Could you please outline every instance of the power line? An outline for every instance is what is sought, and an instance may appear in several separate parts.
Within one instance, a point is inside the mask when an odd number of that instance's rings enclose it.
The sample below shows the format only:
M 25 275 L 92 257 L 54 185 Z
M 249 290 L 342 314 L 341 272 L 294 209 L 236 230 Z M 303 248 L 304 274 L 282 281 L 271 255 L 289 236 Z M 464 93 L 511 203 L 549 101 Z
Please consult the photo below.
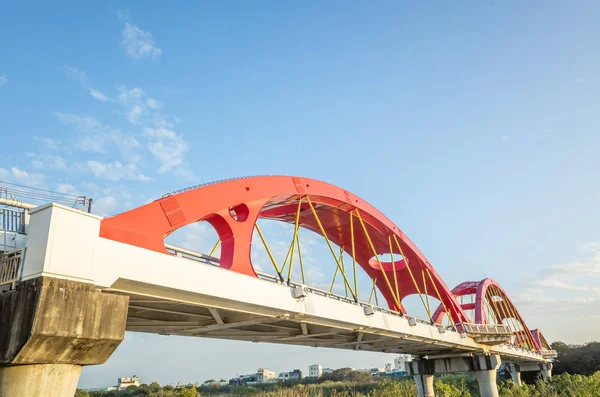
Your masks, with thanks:
M 40 191 L 44 192 L 57 194 L 65 196 L 78 197 L 82 197 L 73 194 L 63 193 L 34 187 L 18 184 L 6 181 L 0 180 L 0 184 L 16 186 L 23 188 Z

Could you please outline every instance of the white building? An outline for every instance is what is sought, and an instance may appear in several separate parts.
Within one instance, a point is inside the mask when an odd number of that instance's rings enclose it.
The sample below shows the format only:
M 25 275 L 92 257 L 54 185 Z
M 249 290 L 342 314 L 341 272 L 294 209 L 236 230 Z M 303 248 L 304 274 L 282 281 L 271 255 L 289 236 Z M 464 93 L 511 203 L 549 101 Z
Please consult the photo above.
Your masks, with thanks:
M 412 356 L 404 354 L 397 356 L 394 360 L 394 370 L 398 372 L 398 371 L 403 372 L 409 372 L 409 364 L 412 360 Z
M 139 387 L 140 385 L 139 376 L 138 378 L 135 374 L 133 377 L 130 377 L 118 378 L 118 384 L 117 382 L 116 390 L 121 390 L 125 389 L 130 386 L 131 386 Z
M 323 369 L 321 365 L 320 364 L 316 364 L 314 365 L 310 365 L 309 368 L 309 377 L 314 378 L 320 378 L 323 374 Z
M 385 366 L 385 373 L 388 374 L 393 372 L 393 367 L 391 363 L 386 363 Z
M 256 379 L 258 384 L 267 383 L 269 383 L 274 380 L 277 379 L 277 373 L 273 371 L 271 371 L 265 368 L 259 368 L 256 373 L 257 379 Z

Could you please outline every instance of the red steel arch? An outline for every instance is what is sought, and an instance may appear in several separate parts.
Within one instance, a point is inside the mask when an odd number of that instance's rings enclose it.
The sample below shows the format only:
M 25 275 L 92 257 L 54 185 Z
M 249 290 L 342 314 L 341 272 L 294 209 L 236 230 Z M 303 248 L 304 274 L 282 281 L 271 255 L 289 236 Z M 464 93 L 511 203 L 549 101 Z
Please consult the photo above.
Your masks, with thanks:
M 541 343 L 534 336 L 527 326 L 523 318 L 506 293 L 499 284 L 490 278 L 486 278 L 478 282 L 468 281 L 461 283 L 452 290 L 452 294 L 456 298 L 467 295 L 475 295 L 474 302 L 459 304 L 463 310 L 474 310 L 474 317 L 471 322 L 478 324 L 484 324 L 488 323 L 488 314 L 486 314 L 486 304 L 490 310 L 489 314 L 493 316 L 495 322 L 501 324 L 506 319 L 512 318 L 519 322 L 523 329 L 514 333 L 515 335 L 517 344 L 527 344 L 537 350 L 541 350 Z M 440 304 L 434 313 L 433 318 L 434 322 L 441 322 L 445 313 L 444 307 Z
M 244 178 L 214 183 L 173 194 L 116 216 L 101 221 L 100 236 L 109 239 L 167 254 L 163 239 L 178 229 L 197 221 L 207 221 L 214 227 L 222 242 L 220 263 L 223 268 L 256 277 L 251 261 L 250 252 L 255 224 L 259 218 L 273 219 L 294 224 L 299 199 L 308 197 L 312 202 L 326 232 L 332 242 L 341 247 L 350 255 L 352 212 L 361 216 L 368 233 L 356 231 L 354 236 L 355 250 L 354 259 L 375 282 L 391 309 L 405 313 L 404 308 L 396 304 L 391 291 L 376 262 L 370 261 L 374 257 L 367 233 L 378 255 L 403 252 L 404 258 L 393 263 L 382 263 L 385 274 L 392 280 L 394 267 L 399 286 L 399 300 L 416 293 L 428 291 L 428 295 L 440 300 L 450 313 L 455 323 L 468 322 L 468 318 L 444 282 L 424 256 L 397 226 L 370 204 L 346 190 L 324 182 L 306 178 L 286 176 L 263 176 Z M 303 204 L 299 219 L 300 226 L 321 234 L 319 226 L 309 209 Z M 415 277 L 414 283 L 409 272 L 426 271 L 431 274 L 431 279 Z M 390 250 L 389 238 L 394 236 L 398 239 L 401 251 L 394 244 Z

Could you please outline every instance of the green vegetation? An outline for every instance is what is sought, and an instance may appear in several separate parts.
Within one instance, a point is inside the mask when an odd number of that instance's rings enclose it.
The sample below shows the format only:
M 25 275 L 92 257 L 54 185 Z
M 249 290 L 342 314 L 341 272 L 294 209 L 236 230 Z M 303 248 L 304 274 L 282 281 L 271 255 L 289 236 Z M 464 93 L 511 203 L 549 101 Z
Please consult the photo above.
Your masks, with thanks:
M 558 360 L 554 363 L 553 374 L 567 373 L 572 374 L 591 375 L 600 370 L 600 342 L 590 342 L 584 345 L 568 345 L 562 342 L 556 342 L 552 344 L 552 348 L 558 352 Z
M 201 397 L 251 396 L 256 397 L 417 397 L 416 384 L 410 379 L 382 379 L 372 378 L 368 383 L 357 383 L 346 380 L 338 381 L 327 380 L 321 383 L 288 385 L 280 384 L 228 387 L 193 387 L 176 390 L 169 386 L 162 388 L 156 384 L 142 386 L 121 391 L 96 391 L 92 392 L 78 391 L 75 397 Z M 554 376 L 548 384 L 538 380 L 535 384 L 517 387 L 510 380 L 499 382 L 500 397 L 587 397 L 600 396 L 600 371 L 590 376 L 565 374 Z M 469 376 L 443 376 L 435 381 L 436 397 L 479 397 L 476 381 Z
M 306 379 L 299 383 L 273 384 L 250 386 L 226 386 L 218 387 L 210 386 L 175 389 L 171 386 L 161 387 L 156 381 L 149 385 L 143 385 L 138 388 L 132 387 L 122 391 L 99 391 L 89 392 L 78 390 L 75 397 L 206 397 L 248 396 L 259 397 L 417 397 L 416 386 L 411 377 L 395 378 L 374 378 L 363 372 L 358 372 L 348 368 L 342 368 L 326 375 L 317 381 Z M 569 345 L 556 341 L 552 346 L 559 354 L 553 370 L 554 375 L 548 384 L 532 378 L 527 385 L 516 387 L 508 374 L 499 374 L 499 391 L 501 397 L 589 397 L 600 396 L 600 342 L 591 342 L 585 345 Z M 477 382 L 473 377 L 458 375 L 450 375 L 435 378 L 436 397 L 479 397 Z M 522 373 L 532 375 L 536 373 Z

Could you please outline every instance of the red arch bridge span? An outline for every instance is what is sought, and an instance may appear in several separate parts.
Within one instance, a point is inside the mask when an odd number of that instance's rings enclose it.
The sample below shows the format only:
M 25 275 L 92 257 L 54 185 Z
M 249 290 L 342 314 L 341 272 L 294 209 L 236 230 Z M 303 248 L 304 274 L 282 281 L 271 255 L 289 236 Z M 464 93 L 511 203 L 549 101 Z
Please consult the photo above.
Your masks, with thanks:
M 118 301 L 127 307 L 122 328 L 131 331 L 394 353 L 409 353 L 416 357 L 441 360 L 434 371 L 475 370 L 494 366 L 490 356 L 525 367 L 546 364 L 555 355 L 539 330 L 531 330 L 503 289 L 491 279 L 464 283 L 450 290 L 426 258 L 395 224 L 364 200 L 343 189 L 323 182 L 299 177 L 271 176 L 234 179 L 185 189 L 113 217 L 103 218 L 51 203 L 31 210 L 25 243 L 8 253 L 0 253 L 0 289 L 23 297 L 0 293 L 0 308 L 15 302 L 39 302 L 13 320 L 2 317 L 0 335 L 20 335 L 12 326 L 24 327 L 22 338 L 9 343 L 0 339 L 0 373 L 4 364 L 69 363 L 81 365 L 102 363 L 122 337 L 108 329 L 102 330 L 103 316 L 110 316 L 107 327 L 117 326 Z M 62 334 L 46 353 L 60 350 L 56 344 L 69 342 L 56 358 L 28 349 L 51 340 L 43 326 Z M 489 357 L 482 362 L 472 361 L 465 367 L 447 367 L 445 359 L 459 357 Z M 49 322 L 53 315 L 69 318 L 75 311 L 80 315 L 72 321 Z M 18 352 L 4 352 L 4 346 L 25 346 Z M 419 374 L 432 372 L 430 367 L 414 367 Z M 28 305 L 0 312 L 9 316 Z M 38 320 L 45 306 L 55 308 Z M 20 320 L 25 316 L 33 316 L 30 324 Z M 191 250 L 189 242 L 199 243 L 199 248 Z M 186 248 L 168 243 L 185 242 Z M 89 340 L 102 340 L 100 347 Z M 42 294 L 35 300 L 27 300 L 36 294 Z
M 389 352 L 403 352 L 432 357 L 481 351 L 500 352 L 504 355 L 545 360 L 554 354 L 539 331 L 530 329 L 502 288 L 492 280 L 463 283 L 451 291 L 425 257 L 397 226 L 369 203 L 342 188 L 313 179 L 279 176 L 265 176 L 237 179 L 208 184 L 176 192 L 141 207 L 101 221 L 99 234 L 104 244 L 123 243 L 119 247 L 166 261 L 159 271 L 163 276 L 184 281 L 187 286 L 173 287 L 161 282 L 143 282 L 135 277 L 115 277 L 108 286 L 111 290 L 131 295 L 128 329 L 140 331 Z M 311 285 L 302 259 L 301 236 L 303 231 L 310 231 L 324 241 L 333 278 L 331 287 Z M 210 252 L 201 253 L 165 244 L 165 238 L 180 229 L 198 222 L 205 222 L 215 228 L 216 244 Z M 286 248 L 279 259 L 259 226 L 268 219 L 290 225 Z M 271 272 L 259 271 L 253 264 L 253 246 L 262 246 Z M 409 296 L 418 296 L 423 306 L 422 318 L 412 315 L 403 303 Z M 360 300 L 359 280 L 365 284 L 369 299 Z M 132 267 L 126 257 L 120 260 L 120 269 Z M 195 278 L 182 264 L 202 273 Z M 433 313 L 432 302 L 439 306 Z M 150 269 L 140 268 L 142 274 Z

